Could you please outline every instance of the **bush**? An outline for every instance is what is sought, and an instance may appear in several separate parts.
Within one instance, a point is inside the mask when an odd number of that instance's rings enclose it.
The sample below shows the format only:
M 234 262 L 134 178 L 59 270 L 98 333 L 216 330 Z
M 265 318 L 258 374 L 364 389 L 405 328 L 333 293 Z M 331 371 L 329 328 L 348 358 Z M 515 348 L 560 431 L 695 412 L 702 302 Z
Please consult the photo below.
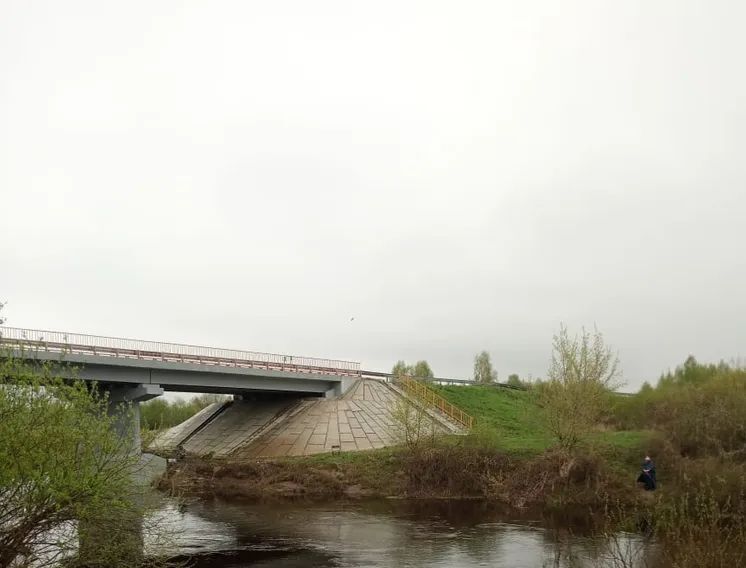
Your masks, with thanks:
M 506 382 L 507 385 L 518 389 L 527 390 L 531 387 L 531 383 L 527 381 L 522 381 L 518 374 L 510 374 Z
M 690 383 L 680 387 L 667 389 L 667 396 L 655 401 L 651 412 L 652 418 L 658 427 L 666 433 L 683 454 L 694 457 L 712 455 L 741 455 L 746 444 L 746 372 L 740 371 L 721 372 L 704 383 Z
M 412 496 L 434 496 L 449 497 L 486 496 L 489 480 L 500 472 L 509 468 L 511 459 L 490 449 L 470 447 L 459 445 L 432 445 L 421 451 L 404 457 L 403 471 L 407 481 L 407 493 Z
M 409 396 L 397 398 L 391 413 L 392 424 L 390 428 L 390 434 L 397 443 L 403 445 L 411 452 L 418 452 L 422 446 L 433 443 L 436 435 L 436 427 L 435 423 L 422 404 L 414 401 Z
M 708 483 L 696 485 L 695 490 L 660 502 L 653 514 L 654 525 L 661 544 L 660 552 L 667 565 L 685 568 L 699 568 L 733 566 L 742 566 L 746 557 L 746 526 L 741 503 L 743 496 L 743 491 L 734 494 L 732 498 L 722 500 Z
M 78 553 L 80 562 L 113 567 L 134 565 L 141 553 L 139 520 L 143 511 L 137 503 L 142 492 L 134 483 L 133 474 L 139 462 L 134 451 L 134 429 L 118 435 L 115 426 L 128 421 L 117 422 L 120 416 L 109 416 L 106 396 L 84 382 L 60 378 L 63 370 L 48 366 L 35 366 L 6 353 L 0 353 L 0 502 L 0 566 L 42 566 L 73 553 L 77 549 L 75 535 L 59 532 L 76 522 L 82 538 Z M 79 565 L 71 560 L 69 566 Z
M 716 365 L 699 365 L 693 357 L 689 357 L 686 362 L 674 372 L 662 376 L 655 390 L 645 383 L 639 393 L 631 397 L 616 396 L 612 403 L 611 419 L 618 428 L 635 429 L 646 428 L 659 430 L 681 455 L 693 457 L 710 456 L 724 456 L 739 460 L 746 458 L 746 370 L 731 368 L 723 363 Z
M 618 360 L 611 350 L 604 342 L 602 334 L 596 331 L 592 334 L 584 330 L 577 337 L 570 337 L 564 324 L 553 340 L 552 363 L 548 372 L 548 380 L 536 389 L 540 403 L 546 414 L 548 428 L 555 437 L 561 447 L 568 450 L 573 448 L 601 421 L 607 408 L 609 391 L 613 390 L 619 377 Z

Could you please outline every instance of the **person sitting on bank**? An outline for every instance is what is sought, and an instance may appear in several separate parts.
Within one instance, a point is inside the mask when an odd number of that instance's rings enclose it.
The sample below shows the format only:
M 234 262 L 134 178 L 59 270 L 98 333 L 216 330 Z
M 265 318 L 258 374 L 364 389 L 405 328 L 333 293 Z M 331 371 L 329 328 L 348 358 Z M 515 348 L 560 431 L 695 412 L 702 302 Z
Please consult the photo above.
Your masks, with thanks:
M 656 472 L 654 463 L 650 457 L 646 456 L 642 465 L 642 470 L 636 482 L 643 483 L 645 491 L 654 491 L 656 488 Z

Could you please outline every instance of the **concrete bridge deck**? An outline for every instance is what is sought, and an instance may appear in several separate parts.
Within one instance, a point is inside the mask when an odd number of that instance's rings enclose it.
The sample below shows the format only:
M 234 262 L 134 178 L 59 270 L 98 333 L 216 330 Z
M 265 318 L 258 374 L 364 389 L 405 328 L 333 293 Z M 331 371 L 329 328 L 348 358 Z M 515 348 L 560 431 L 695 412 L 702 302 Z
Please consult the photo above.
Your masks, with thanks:
M 360 364 L 356 362 L 169 343 L 147 341 L 42 330 L 0 327 L 0 346 L 11 350 L 17 355 L 40 361 L 62 362 L 76 367 L 75 375 L 84 380 L 94 380 L 106 385 L 118 384 L 149 385 L 168 391 L 240 394 L 255 391 L 291 392 L 301 396 L 339 396 L 361 376 Z

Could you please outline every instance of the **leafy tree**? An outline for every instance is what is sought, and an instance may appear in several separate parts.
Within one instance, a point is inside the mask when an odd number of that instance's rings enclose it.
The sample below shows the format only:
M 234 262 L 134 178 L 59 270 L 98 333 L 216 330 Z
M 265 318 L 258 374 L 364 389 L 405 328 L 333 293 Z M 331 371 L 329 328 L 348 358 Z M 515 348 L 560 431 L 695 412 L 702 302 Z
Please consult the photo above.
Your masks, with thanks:
M 474 378 L 475 382 L 485 384 L 497 382 L 497 371 L 493 369 L 489 353 L 487 351 L 483 351 L 475 356 L 474 363 Z
M 423 360 L 419 361 L 414 365 L 410 365 L 400 359 L 394 366 L 392 370 L 392 375 L 396 378 L 406 377 L 419 378 L 434 378 L 434 374 L 427 361 Z
M 579 336 L 570 337 L 566 325 L 561 325 L 559 333 L 554 336 L 552 362 L 548 372 L 548 380 L 540 387 L 540 400 L 545 410 L 549 429 L 564 449 L 572 449 L 599 421 L 609 403 L 608 392 L 619 386 L 618 381 L 621 375 L 619 368 L 619 360 L 610 347 L 605 344 L 602 334 L 597 330 L 591 333 L 583 329 Z
M 416 378 L 434 378 L 434 374 L 427 361 L 421 360 L 416 363 L 413 368 L 413 376 Z
M 108 415 L 106 398 L 81 381 L 62 381 L 50 366 L 34 366 L 5 353 L 0 360 L 0 524 L 0 567 L 53 564 L 74 550 L 74 542 L 60 529 L 75 521 L 82 527 L 107 526 L 107 544 L 87 549 L 80 561 L 111 566 L 130 566 L 141 553 L 139 529 L 122 520 L 138 516 L 135 494 L 138 490 L 132 477 L 139 459 L 132 452 L 133 442 L 132 431 L 121 436 L 113 429 L 119 417 Z
M 690 356 L 683 365 L 678 366 L 674 372 L 665 374 L 655 388 L 645 382 L 636 395 L 619 397 L 615 404 L 613 417 L 618 427 L 628 429 L 653 429 L 663 432 L 677 453 L 692 458 L 714 456 L 724 460 L 733 459 L 741 461 L 746 452 L 746 369 L 730 366 L 724 362 L 716 364 L 701 364 Z
M 411 366 L 407 365 L 405 361 L 401 360 L 396 363 L 392 369 L 392 375 L 396 378 L 400 378 L 406 376 L 410 376 L 413 374 L 413 370 Z
M 524 388 L 524 384 L 520 379 L 518 374 L 512 374 L 508 376 L 507 384 L 510 386 L 518 388 Z

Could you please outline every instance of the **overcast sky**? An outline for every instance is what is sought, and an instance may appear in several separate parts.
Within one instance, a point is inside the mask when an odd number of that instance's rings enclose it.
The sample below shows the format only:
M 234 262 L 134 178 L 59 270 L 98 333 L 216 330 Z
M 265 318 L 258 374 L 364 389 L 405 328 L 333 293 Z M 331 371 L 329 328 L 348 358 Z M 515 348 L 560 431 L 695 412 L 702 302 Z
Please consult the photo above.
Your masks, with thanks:
M 368 369 L 389 369 L 397 359 L 428 359 L 438 376 L 469 377 L 476 351 L 488 349 L 503 380 L 510 373 L 543 377 L 548 366 L 552 335 L 564 321 L 573 329 L 596 325 L 619 352 L 629 390 L 694 354 L 703 361 L 746 355 L 746 77 L 744 72 L 746 4 L 739 0 L 550 1 L 187 1 L 129 2 L 1 0 L 0 5 L 0 293 L 10 325 L 360 360 Z

